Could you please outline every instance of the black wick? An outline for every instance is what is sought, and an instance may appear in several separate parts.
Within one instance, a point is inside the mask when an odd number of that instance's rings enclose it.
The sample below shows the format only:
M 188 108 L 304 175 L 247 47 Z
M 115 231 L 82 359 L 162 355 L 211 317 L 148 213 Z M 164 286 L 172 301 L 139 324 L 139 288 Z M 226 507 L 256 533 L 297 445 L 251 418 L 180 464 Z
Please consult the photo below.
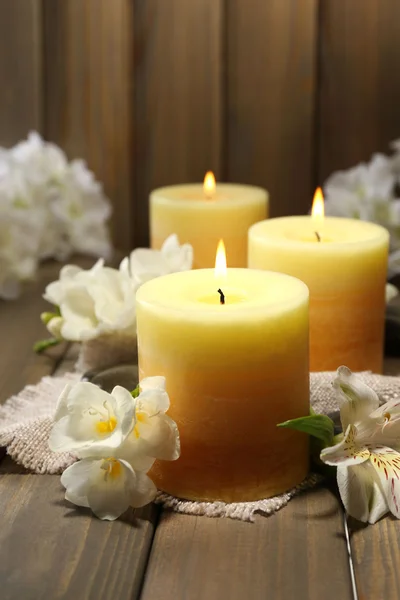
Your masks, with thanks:
M 321 238 L 320 234 L 316 231 L 315 230 L 315 234 L 317 238 L 318 243 L 319 242 L 321 242 Z
M 225 304 L 225 297 L 221 289 L 218 289 L 218 293 L 220 294 L 220 304 Z

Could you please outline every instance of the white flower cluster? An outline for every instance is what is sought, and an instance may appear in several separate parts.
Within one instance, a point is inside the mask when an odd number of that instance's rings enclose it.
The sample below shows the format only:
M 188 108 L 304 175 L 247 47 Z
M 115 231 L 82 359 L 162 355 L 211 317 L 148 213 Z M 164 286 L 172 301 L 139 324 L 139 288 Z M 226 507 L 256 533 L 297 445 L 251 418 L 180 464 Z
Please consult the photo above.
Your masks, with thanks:
M 121 262 L 119 269 L 104 267 L 104 261 L 100 259 L 91 269 L 85 270 L 73 265 L 64 266 L 60 272 L 59 280 L 51 283 L 46 287 L 44 298 L 56 307 L 56 312 L 43 314 L 42 319 L 46 324 L 48 329 L 56 338 L 76 342 L 82 342 L 110 334 L 121 333 L 136 336 L 136 320 L 135 297 L 137 289 L 145 282 L 156 277 L 178 271 L 191 270 L 193 259 L 193 248 L 188 244 L 179 245 L 177 235 L 171 235 L 164 243 L 161 250 L 137 249 Z
M 99 519 L 116 520 L 129 506 L 138 507 L 146 505 L 154 499 L 157 489 L 147 473 L 156 460 L 176 460 L 180 454 L 180 439 L 176 423 L 165 414 L 171 405 L 165 387 L 165 377 L 149 377 L 141 381 L 139 390 L 132 393 L 117 385 L 110 394 L 87 382 L 80 382 L 73 386 L 67 385 L 60 397 L 56 408 L 55 421 L 49 440 L 50 450 L 57 452 L 70 452 L 80 460 L 66 469 L 60 479 L 66 490 L 65 498 L 76 505 L 90 508 Z
M 54 144 L 45 142 L 37 133 L 30 133 L 28 138 L 10 149 L 0 148 L 0 298 L 11 299 L 18 295 L 20 282 L 34 277 L 39 261 L 51 257 L 63 261 L 74 252 L 107 258 L 111 255 L 112 248 L 106 223 L 111 213 L 111 206 L 100 185 L 82 160 L 68 161 L 63 151 Z
M 325 210 L 327 215 L 359 219 L 377 223 L 387 228 L 391 234 L 389 265 L 389 278 L 400 271 L 400 197 L 399 189 L 400 179 L 400 139 L 390 144 L 394 152 L 390 157 L 379 153 L 373 155 L 369 163 L 362 163 L 350 169 L 333 173 L 324 184 L 325 201 Z

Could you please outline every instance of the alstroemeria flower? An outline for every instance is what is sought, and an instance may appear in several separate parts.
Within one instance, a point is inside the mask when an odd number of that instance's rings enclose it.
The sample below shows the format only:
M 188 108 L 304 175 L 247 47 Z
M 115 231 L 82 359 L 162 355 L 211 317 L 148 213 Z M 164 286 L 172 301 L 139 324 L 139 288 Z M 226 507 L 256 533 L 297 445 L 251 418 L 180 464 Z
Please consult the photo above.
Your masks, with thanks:
M 341 367 L 338 371 L 334 384 L 340 403 L 340 413 L 344 434 L 340 442 L 334 446 L 324 449 L 321 453 L 322 462 L 337 467 L 337 481 L 342 501 L 348 514 L 361 521 L 374 523 L 390 510 L 398 519 L 400 516 L 400 401 L 392 401 L 378 407 L 379 401 L 375 392 L 362 382 L 345 367 Z
M 90 270 L 84 270 L 72 265 L 67 265 L 61 269 L 59 280 L 51 283 L 46 287 L 44 298 L 59 308 L 60 315 L 54 314 L 59 317 L 54 325 L 51 319 L 47 325 L 51 332 L 55 328 L 60 337 L 66 340 L 79 342 L 96 338 L 102 335 L 119 331 L 136 336 L 136 317 L 135 298 L 136 286 L 130 277 L 117 270 L 105 266 L 101 258 Z
M 176 460 L 180 455 L 180 441 L 179 432 L 175 421 L 165 414 L 168 410 L 170 405 L 169 397 L 165 389 L 165 377 L 147 377 L 140 382 L 140 395 L 134 399 L 136 421 L 133 429 L 120 448 L 117 455 L 127 460 L 136 468 L 147 470 L 151 467 L 155 459 L 168 460 Z
M 110 394 L 102 390 L 95 385 L 87 382 L 79 382 L 73 386 L 67 385 L 59 398 L 54 419 L 55 421 L 49 440 L 50 449 L 57 452 L 71 452 L 80 458 L 113 455 L 114 451 L 119 448 L 135 426 L 135 407 L 130 393 L 124 387 L 116 386 Z
M 193 262 L 193 247 L 189 244 L 180 245 L 177 235 L 173 234 L 166 239 L 160 251 L 156 250 L 144 248 L 137 248 L 131 253 L 130 257 L 123 260 L 120 266 L 121 271 L 130 275 L 138 287 L 147 281 L 157 277 L 175 272 L 191 270 Z
M 112 457 L 100 459 L 87 458 L 72 465 L 65 470 L 61 477 L 61 482 L 66 489 L 65 499 L 79 506 L 89 507 L 98 518 L 105 520 L 115 520 L 130 506 L 137 508 L 146 505 L 154 499 L 157 490 L 153 482 L 146 474 L 134 470 L 128 462 Z

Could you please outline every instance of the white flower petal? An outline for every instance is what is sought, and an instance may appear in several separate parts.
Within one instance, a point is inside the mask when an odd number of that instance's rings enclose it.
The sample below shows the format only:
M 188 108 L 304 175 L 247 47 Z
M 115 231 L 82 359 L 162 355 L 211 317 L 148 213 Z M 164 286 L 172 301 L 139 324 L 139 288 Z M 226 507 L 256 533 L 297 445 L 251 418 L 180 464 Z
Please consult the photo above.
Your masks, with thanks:
M 164 413 L 169 409 L 170 403 L 169 397 L 166 391 L 159 388 L 148 388 L 140 393 L 136 400 L 137 410 L 142 410 L 149 414 L 150 416 L 160 412 Z M 141 382 L 140 385 L 141 388 Z
M 154 390 L 160 390 L 165 391 L 166 387 L 166 382 L 165 377 L 161 376 L 152 376 L 154 377 L 149 377 L 142 379 L 140 383 L 140 387 L 141 391 Z
M 68 399 L 72 388 L 72 384 L 66 384 L 58 399 L 55 412 L 54 419 L 56 421 L 60 420 L 62 417 L 67 416 L 68 412 Z
M 64 324 L 64 319 L 61 317 L 56 316 L 51 319 L 47 324 L 47 328 L 50 333 L 57 339 L 62 339 L 62 332 L 61 334 Z
M 325 448 L 321 452 L 320 457 L 322 461 L 329 465 L 336 466 L 348 466 L 360 464 L 369 459 L 370 451 L 365 446 L 357 444 L 357 428 L 353 425 L 349 425 L 345 433 L 343 440 L 334 446 Z
M 386 497 L 388 505 L 390 510 L 396 518 L 400 518 L 400 453 L 388 447 L 375 447 L 371 453 L 371 457 L 370 461 L 379 477 L 380 483 Z
M 131 503 L 132 495 L 132 491 L 135 487 L 136 479 L 136 475 L 132 468 L 125 461 L 109 460 L 96 461 L 98 464 L 98 471 L 95 477 L 91 478 L 87 496 L 89 506 L 97 517 L 104 520 L 115 520 L 125 512 Z M 106 469 L 107 465 L 110 465 L 109 471 Z
M 349 424 L 353 424 L 363 419 L 379 406 L 379 399 L 375 391 L 363 382 L 346 367 L 343 366 L 338 369 L 337 374 L 333 382 L 333 386 L 336 391 L 340 403 L 340 413 L 343 430 L 345 431 Z
M 66 489 L 65 498 L 76 505 L 87 507 L 89 506 L 87 498 L 87 494 L 94 465 L 92 460 L 83 460 L 73 464 L 64 471 L 61 477 L 61 483 Z
M 397 287 L 392 284 L 388 283 L 387 282 L 385 289 L 385 295 L 386 303 L 390 302 L 399 295 L 399 291 Z
M 66 390 L 62 394 L 60 407 L 57 411 L 58 418 L 54 424 L 49 439 L 49 447 L 54 451 L 65 451 L 72 452 L 77 456 L 82 458 L 100 456 L 112 456 L 116 448 L 118 448 L 130 433 L 134 425 L 134 403 L 128 391 L 118 386 L 113 390 L 113 394 L 109 394 L 93 384 L 86 382 L 81 382 Z
M 389 511 L 387 502 L 379 483 L 374 475 L 371 465 L 367 463 L 345 467 L 339 466 L 337 470 L 337 479 L 340 495 L 345 508 L 349 515 L 363 522 L 367 522 L 374 523 Z
M 161 460 L 175 460 L 179 458 L 180 454 L 180 438 L 178 428 L 175 422 L 165 414 L 160 414 L 149 419 L 149 424 L 139 428 L 140 435 L 139 440 L 139 446 L 143 454 L 151 456 Z
M 153 501 L 155 497 L 157 492 L 157 488 L 153 482 L 144 472 L 136 471 L 136 477 L 135 486 L 130 490 L 131 496 L 131 506 L 138 508 L 146 505 Z
M 132 396 L 128 390 L 120 386 L 115 386 L 110 394 L 116 400 L 116 415 L 120 423 L 122 434 L 125 436 L 131 432 L 135 423 L 135 405 Z

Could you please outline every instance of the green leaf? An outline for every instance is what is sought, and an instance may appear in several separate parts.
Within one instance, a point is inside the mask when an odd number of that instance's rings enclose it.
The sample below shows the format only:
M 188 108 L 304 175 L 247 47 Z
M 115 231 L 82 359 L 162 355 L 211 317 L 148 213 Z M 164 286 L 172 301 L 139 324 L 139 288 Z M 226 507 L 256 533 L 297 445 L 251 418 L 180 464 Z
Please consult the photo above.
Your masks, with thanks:
M 140 390 L 139 383 L 136 388 L 132 391 L 131 390 L 131 394 L 133 398 L 137 398 L 138 397 L 140 393 Z
M 41 340 L 35 343 L 33 347 L 34 352 L 35 352 L 39 354 L 46 350 L 47 348 L 58 345 L 62 340 L 61 340 L 54 338 L 48 338 L 50 339 Z
M 334 423 L 328 416 L 320 414 L 311 414 L 310 416 L 302 417 L 295 419 L 289 420 L 283 423 L 278 424 L 278 427 L 288 428 L 303 432 L 322 441 L 324 447 L 333 445 L 334 431 Z

